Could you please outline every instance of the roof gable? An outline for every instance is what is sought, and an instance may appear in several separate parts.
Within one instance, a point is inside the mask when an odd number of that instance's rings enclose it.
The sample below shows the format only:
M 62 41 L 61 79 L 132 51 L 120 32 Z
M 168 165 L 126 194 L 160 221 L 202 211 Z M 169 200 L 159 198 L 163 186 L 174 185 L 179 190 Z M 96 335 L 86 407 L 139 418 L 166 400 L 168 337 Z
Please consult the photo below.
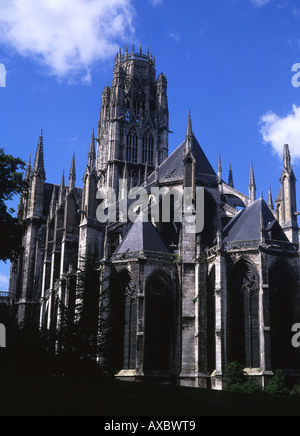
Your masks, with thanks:
M 275 222 L 277 222 L 278 226 L 276 224 L 276 240 L 289 242 L 278 222 L 276 221 L 272 212 L 266 203 L 262 198 L 253 203 L 248 207 L 237 214 L 224 229 L 223 234 L 223 238 L 224 242 L 234 242 L 241 241 L 260 240 L 261 216 L 262 218 L 265 231 L 265 239 L 271 239 L 268 232 L 275 228 Z
M 131 226 L 128 231 L 123 241 L 118 248 L 116 252 L 118 254 L 122 253 L 145 252 L 151 252 L 166 253 L 170 254 L 170 252 L 161 238 L 158 232 L 151 222 L 143 222 L 140 216 Z

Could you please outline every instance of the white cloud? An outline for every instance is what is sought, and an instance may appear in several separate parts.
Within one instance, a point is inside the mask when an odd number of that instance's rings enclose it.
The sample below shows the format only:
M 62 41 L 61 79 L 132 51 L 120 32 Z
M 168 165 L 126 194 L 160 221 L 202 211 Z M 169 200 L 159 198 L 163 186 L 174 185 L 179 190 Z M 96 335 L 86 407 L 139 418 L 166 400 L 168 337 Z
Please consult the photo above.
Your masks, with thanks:
M 163 3 L 161 2 L 164 0 L 149 0 L 149 2 L 152 6 L 156 6 Z
M 182 41 L 181 40 L 181 36 L 177 33 L 173 32 L 169 32 L 168 35 L 171 38 L 177 41 L 178 42 Z
M 272 112 L 270 112 L 262 116 L 260 122 L 262 126 L 261 132 L 264 142 L 270 144 L 273 150 L 280 156 L 282 156 L 284 144 L 289 144 L 292 155 L 294 159 L 300 159 L 300 107 L 293 105 L 292 112 L 285 117 L 281 117 Z
M 253 5 L 257 7 L 262 7 L 271 2 L 273 0 L 250 0 Z
M 9 282 L 9 277 L 4 275 L 0 273 L 0 291 L 6 291 L 8 290 Z
M 132 5 L 132 0 L 16 0 L 1 0 L 0 31 L 0 43 L 6 43 L 22 55 L 34 57 L 48 67 L 51 73 L 60 78 L 67 78 L 71 81 L 78 72 L 84 82 L 89 82 L 91 78 L 91 68 L 95 61 L 104 60 L 119 50 L 116 41 L 125 40 L 133 35 L 134 29 L 133 24 L 134 9 Z

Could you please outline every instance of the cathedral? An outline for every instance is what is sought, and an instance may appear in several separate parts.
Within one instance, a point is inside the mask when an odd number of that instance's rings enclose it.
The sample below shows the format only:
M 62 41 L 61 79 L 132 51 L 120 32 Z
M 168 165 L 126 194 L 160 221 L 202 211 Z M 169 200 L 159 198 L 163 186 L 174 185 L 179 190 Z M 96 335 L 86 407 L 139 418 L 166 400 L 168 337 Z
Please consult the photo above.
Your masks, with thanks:
M 117 378 L 132 381 L 153 380 L 185 386 L 221 389 L 226 363 L 237 361 L 243 364 L 246 372 L 264 387 L 279 368 L 291 375 L 300 375 L 300 356 L 292 346 L 292 326 L 300 320 L 299 235 L 296 199 L 296 178 L 293 170 L 289 146 L 283 144 L 283 167 L 280 180 L 281 188 L 274 204 L 270 188 L 268 201 L 257 195 L 253 163 L 250 168 L 249 191 L 246 195 L 235 188 L 231 169 L 228 182 L 224 181 L 220 157 L 216 172 L 193 133 L 191 116 L 188 117 L 187 129 L 182 136 L 183 142 L 169 155 L 169 118 L 166 76 L 162 73 L 157 76 L 154 55 L 135 50 L 116 53 L 112 84 L 103 89 L 98 129 L 92 133 L 82 187 L 77 187 L 75 155 L 71 163 L 68 184 L 63 173 L 61 183 L 57 185 L 46 183 L 43 131 L 39 137 L 35 159 L 29 162 L 26 177 L 30 187 L 28 195 L 21 196 L 18 215 L 26 224 L 23 255 L 11 266 L 10 299 L 14 316 L 18 324 L 24 326 L 33 325 L 46 330 L 56 329 L 62 317 L 59 308 L 61 302 L 71 310 L 75 307 L 78 270 L 81 260 L 90 252 L 97 259 L 99 275 L 99 295 L 109 291 L 115 331 L 112 356 L 99 355 L 99 364 L 113 368 Z M 199 234 L 188 232 L 188 221 L 176 222 L 171 210 L 170 222 L 137 219 L 134 223 L 121 221 L 102 223 L 97 219 L 97 192 L 114 190 L 120 199 L 119 179 L 127 180 L 128 188 L 141 187 L 149 193 L 149 209 L 153 201 L 152 188 L 172 188 L 182 194 L 185 188 L 204 188 L 204 230 Z M 103 323 L 99 314 L 99 332 Z

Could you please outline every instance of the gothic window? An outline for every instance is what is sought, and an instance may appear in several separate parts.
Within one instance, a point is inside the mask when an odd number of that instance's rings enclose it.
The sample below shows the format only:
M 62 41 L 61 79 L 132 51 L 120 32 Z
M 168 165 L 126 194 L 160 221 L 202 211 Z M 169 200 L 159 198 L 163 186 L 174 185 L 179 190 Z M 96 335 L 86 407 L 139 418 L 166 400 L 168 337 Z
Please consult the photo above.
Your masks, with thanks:
M 138 141 L 137 135 L 133 132 L 131 132 L 127 135 L 127 139 L 126 156 L 127 162 L 132 162 L 137 163 L 138 157 L 138 149 L 137 145 Z
M 163 273 L 158 272 L 152 275 L 148 280 L 146 284 L 145 305 L 145 340 L 144 371 L 168 371 L 172 369 L 172 352 L 174 328 L 174 300 L 172 290 L 172 285 L 168 277 Z
M 142 158 L 142 162 L 145 163 L 146 163 L 147 161 L 148 165 L 153 165 L 154 161 L 154 155 L 153 138 L 152 134 L 149 132 L 144 135 L 143 139 Z
M 229 277 L 228 286 L 227 338 L 228 348 L 228 361 L 237 361 L 248 368 L 260 368 L 260 352 L 259 329 L 259 298 L 258 277 L 253 267 L 244 261 L 240 261 L 233 268 Z

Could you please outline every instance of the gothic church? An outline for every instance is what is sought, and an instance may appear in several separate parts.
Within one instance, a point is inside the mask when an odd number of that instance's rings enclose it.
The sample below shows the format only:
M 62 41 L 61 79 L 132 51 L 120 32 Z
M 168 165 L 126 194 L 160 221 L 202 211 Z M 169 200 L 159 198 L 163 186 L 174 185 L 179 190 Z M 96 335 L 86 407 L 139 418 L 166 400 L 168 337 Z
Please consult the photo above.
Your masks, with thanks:
M 67 185 L 63 174 L 60 185 L 47 184 L 43 153 L 43 132 L 39 139 L 34 163 L 29 162 L 26 177 L 30 185 L 29 195 L 21 197 L 18 214 L 27 225 L 23 255 L 11 267 L 10 299 L 17 322 L 24 326 L 32 324 L 44 329 L 56 329 L 60 321 L 59 301 L 71 309 L 76 299 L 77 268 L 81 259 L 91 250 L 98 260 L 99 273 L 108 280 L 99 280 L 99 296 L 108 286 L 117 315 L 115 343 L 113 356 L 99 356 L 99 364 L 110 362 L 118 378 L 137 381 L 150 378 L 186 386 L 222 389 L 222 378 L 225 365 L 233 361 L 240 361 L 249 375 L 265 385 L 278 368 L 295 375 L 300 367 L 299 353 L 291 347 L 291 328 L 300 318 L 299 245 L 296 197 L 296 181 L 288 145 L 284 146 L 281 188 L 274 205 L 270 189 L 268 203 L 262 198 L 257 198 L 253 164 L 250 171 L 249 193 L 245 194 L 235 189 L 231 170 L 228 183 L 223 180 L 221 158 L 216 172 L 193 134 L 191 116 L 181 145 L 169 156 L 169 117 L 166 78 L 164 74 L 156 75 L 155 59 L 151 52 L 136 51 L 116 54 L 112 85 L 104 88 L 97 134 L 93 130 L 82 188 L 76 186 L 75 156 L 72 161 Z M 143 186 L 148 192 L 151 205 L 151 187 L 172 187 L 182 194 L 184 187 L 205 188 L 205 226 L 201 235 L 186 232 L 187 222 L 146 222 L 101 224 L 96 218 L 96 195 L 99 188 L 113 188 L 118 195 L 120 178 L 127 178 L 128 187 Z

